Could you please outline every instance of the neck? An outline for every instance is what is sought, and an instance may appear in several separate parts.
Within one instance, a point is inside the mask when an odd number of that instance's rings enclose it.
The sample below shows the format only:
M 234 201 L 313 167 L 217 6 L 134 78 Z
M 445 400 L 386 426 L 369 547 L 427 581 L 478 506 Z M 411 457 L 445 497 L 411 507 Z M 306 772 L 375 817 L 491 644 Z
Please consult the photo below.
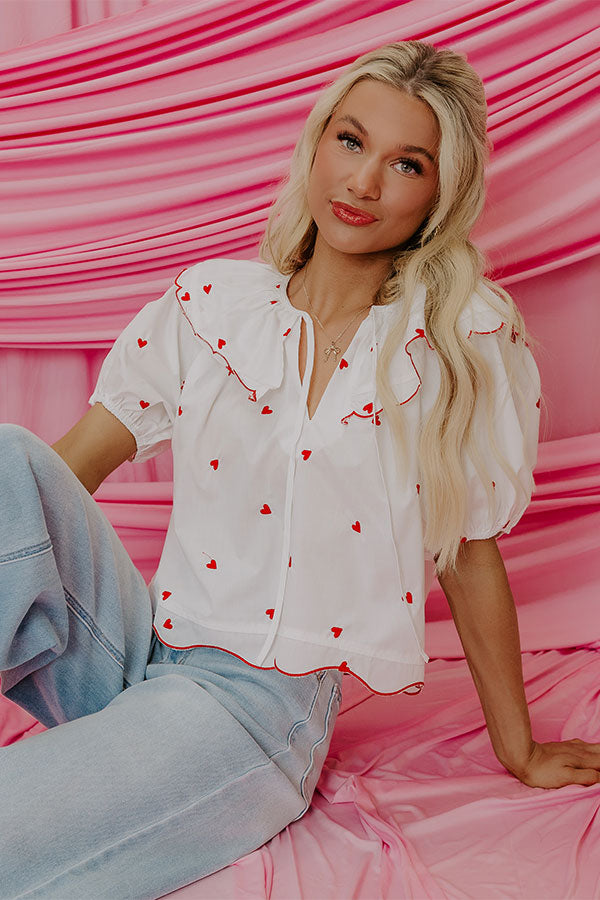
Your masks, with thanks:
M 344 323 L 362 311 L 366 313 L 372 304 L 379 287 L 388 274 L 390 266 L 389 258 L 374 255 L 340 254 L 319 240 L 318 234 L 313 255 L 304 267 L 293 275 L 288 285 L 288 297 L 295 307 L 316 315 L 325 327 L 329 324 Z M 310 306 L 307 299 L 307 293 L 310 300 Z

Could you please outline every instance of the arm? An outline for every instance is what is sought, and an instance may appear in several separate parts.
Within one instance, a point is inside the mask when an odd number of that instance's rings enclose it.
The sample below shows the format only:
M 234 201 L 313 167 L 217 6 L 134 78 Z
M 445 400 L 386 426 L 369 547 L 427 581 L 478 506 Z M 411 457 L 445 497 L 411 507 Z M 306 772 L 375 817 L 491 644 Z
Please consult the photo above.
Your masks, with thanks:
M 448 601 L 481 703 L 494 752 L 501 763 L 514 774 L 526 764 L 532 748 L 532 734 L 523 681 L 520 642 L 516 610 L 503 561 L 494 538 L 483 540 L 471 540 L 461 545 L 457 561 L 457 573 L 442 573 L 438 579 Z
M 533 740 L 523 681 L 520 643 L 516 611 L 503 562 L 494 538 L 468 541 L 461 545 L 457 561 L 457 573 L 442 573 L 438 578 L 447 598 L 481 702 L 492 744 L 497 757 L 507 770 L 525 784 L 532 787 L 557 788 L 570 784 L 591 785 L 600 783 L 600 743 L 590 743 L 577 738 L 561 741 L 539 743 Z
M 93 494 L 105 478 L 122 463 L 133 455 L 137 448 L 135 438 L 119 419 L 107 410 L 101 403 L 96 402 L 66 434 L 51 446 L 72 470 L 89 492 Z

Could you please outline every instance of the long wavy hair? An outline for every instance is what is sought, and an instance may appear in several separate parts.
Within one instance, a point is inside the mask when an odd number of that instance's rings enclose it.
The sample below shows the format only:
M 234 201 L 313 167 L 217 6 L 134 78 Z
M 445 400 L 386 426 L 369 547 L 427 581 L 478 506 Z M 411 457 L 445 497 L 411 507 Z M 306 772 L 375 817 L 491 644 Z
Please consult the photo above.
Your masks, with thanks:
M 450 566 L 454 571 L 467 514 L 467 485 L 460 455 L 466 450 L 484 484 L 493 510 L 496 501 L 485 462 L 473 439 L 473 418 L 479 392 L 485 396 L 491 450 L 517 492 L 528 491 L 497 447 L 493 431 L 493 376 L 484 358 L 456 327 L 458 318 L 481 282 L 493 291 L 493 299 L 486 290 L 478 293 L 502 316 L 501 348 L 511 386 L 519 390 L 514 376 L 526 344 L 536 343 L 527 331 L 521 313 L 506 290 L 483 275 L 488 261 L 468 237 L 485 204 L 484 171 L 492 145 L 486 132 L 487 108 L 482 80 L 461 54 L 420 41 L 393 42 L 361 56 L 318 96 L 295 147 L 286 176 L 280 181 L 259 249 L 260 258 L 286 275 L 303 267 L 313 254 L 317 228 L 306 202 L 309 178 L 319 141 L 337 108 L 354 85 L 365 78 L 383 82 L 427 103 L 439 123 L 438 192 L 431 211 L 410 239 L 395 251 L 390 272 L 373 299 L 376 305 L 397 303 L 402 311 L 389 332 L 377 360 L 376 390 L 389 421 L 398 451 L 398 472 L 406 471 L 406 425 L 401 407 L 392 390 L 388 377 L 389 365 L 405 336 L 411 304 L 401 298 L 412 298 L 420 281 L 426 287 L 425 332 L 440 362 L 440 387 L 437 399 L 417 438 L 425 522 L 424 544 L 434 555 L 438 575 Z

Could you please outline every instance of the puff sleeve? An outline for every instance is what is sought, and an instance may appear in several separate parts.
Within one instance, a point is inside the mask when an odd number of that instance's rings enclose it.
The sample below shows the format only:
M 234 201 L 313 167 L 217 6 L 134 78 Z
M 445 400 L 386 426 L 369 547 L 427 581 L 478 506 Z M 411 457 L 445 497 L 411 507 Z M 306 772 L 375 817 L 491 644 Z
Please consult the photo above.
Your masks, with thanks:
M 492 425 L 497 448 L 514 470 L 522 489 L 518 490 L 496 459 L 490 444 L 483 398 L 478 398 L 473 423 L 476 445 L 490 474 L 493 501 L 491 505 L 483 482 L 469 454 L 463 451 L 463 462 L 468 491 L 466 520 L 463 533 L 467 540 L 492 538 L 510 532 L 520 519 L 530 502 L 534 486 L 533 471 L 537 461 L 540 415 L 540 375 L 532 353 L 520 338 L 504 342 L 501 329 L 492 333 L 472 333 L 470 337 L 489 365 L 493 375 L 493 408 Z M 512 386 L 509 381 L 507 364 L 514 373 Z M 522 357 L 518 352 L 522 348 Z
M 130 461 L 141 462 L 156 456 L 170 446 L 173 426 L 178 410 L 180 392 L 187 372 L 198 353 L 198 342 L 188 320 L 182 311 L 177 295 L 177 284 L 173 283 L 160 298 L 146 304 L 118 336 L 103 362 L 94 391 L 88 400 L 89 406 L 99 401 L 128 428 L 135 438 L 137 451 Z

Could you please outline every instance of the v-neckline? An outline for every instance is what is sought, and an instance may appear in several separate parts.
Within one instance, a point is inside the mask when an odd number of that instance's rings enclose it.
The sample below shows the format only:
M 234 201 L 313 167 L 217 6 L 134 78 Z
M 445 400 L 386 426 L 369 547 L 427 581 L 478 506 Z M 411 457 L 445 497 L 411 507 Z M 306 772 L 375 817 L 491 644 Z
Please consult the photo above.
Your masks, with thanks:
M 311 418 L 308 408 L 308 395 L 314 367 L 315 331 L 315 325 L 308 311 L 298 309 L 291 301 L 287 293 L 289 284 L 294 273 L 286 274 L 279 273 L 282 293 L 281 298 L 286 306 L 302 320 L 305 316 L 309 318 L 312 331 L 313 355 L 313 362 L 304 405 L 304 420 L 312 424 L 317 416 L 328 394 L 331 383 L 336 375 L 336 371 L 332 372 Z M 294 368 L 300 390 L 304 389 L 304 380 L 307 375 L 307 364 L 305 368 L 303 379 L 300 379 L 299 366 L 299 351 L 301 331 L 300 325 L 300 334 L 295 352 L 295 363 Z M 360 323 L 350 343 L 344 352 L 349 355 L 365 321 L 374 317 L 373 311 L 375 307 L 372 304 L 367 315 Z M 336 362 L 335 369 L 340 365 Z M 308 363 L 308 346 L 307 349 L 307 359 Z
M 334 370 L 330 375 L 324 390 L 314 411 L 312 416 L 310 416 L 308 406 L 308 397 L 314 369 L 315 337 L 315 328 L 311 316 L 307 313 L 305 313 L 310 322 L 312 333 L 313 360 L 308 383 L 308 389 L 306 393 L 306 400 L 304 401 L 305 413 L 305 420 L 310 423 L 314 422 L 320 410 L 330 391 L 331 384 L 336 376 L 337 370 L 340 364 L 336 361 Z M 360 323 L 342 357 L 343 359 L 347 355 L 351 355 L 351 352 L 363 325 L 372 315 L 371 311 L 374 307 L 371 307 L 368 313 Z M 299 336 L 298 344 L 295 355 L 296 359 L 295 371 L 297 375 L 300 388 L 304 389 L 307 376 L 308 362 L 308 345 L 307 348 L 307 355 L 304 372 L 302 381 L 300 378 L 298 363 L 300 340 Z M 302 320 L 304 320 L 303 311 L 298 310 Z M 307 327 L 307 341 L 308 339 L 308 325 Z

